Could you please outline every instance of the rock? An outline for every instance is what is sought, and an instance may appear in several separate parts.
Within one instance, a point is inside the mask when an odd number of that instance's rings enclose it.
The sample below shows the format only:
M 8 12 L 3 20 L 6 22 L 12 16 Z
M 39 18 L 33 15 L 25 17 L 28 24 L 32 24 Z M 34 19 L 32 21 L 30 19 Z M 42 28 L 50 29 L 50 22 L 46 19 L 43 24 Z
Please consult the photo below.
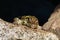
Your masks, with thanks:
M 7 22 L 1 19 L 0 20 L 0 40 L 58 40 L 60 39 L 56 36 L 58 35 L 55 35 L 55 34 L 51 32 L 47 32 L 42 30 L 37 29 L 33 29 L 22 25 L 19 25 Z
M 58 5 L 48 20 L 48 22 L 46 22 L 43 26 L 43 30 L 52 32 L 56 34 L 56 36 L 57 34 L 60 39 L 60 5 Z

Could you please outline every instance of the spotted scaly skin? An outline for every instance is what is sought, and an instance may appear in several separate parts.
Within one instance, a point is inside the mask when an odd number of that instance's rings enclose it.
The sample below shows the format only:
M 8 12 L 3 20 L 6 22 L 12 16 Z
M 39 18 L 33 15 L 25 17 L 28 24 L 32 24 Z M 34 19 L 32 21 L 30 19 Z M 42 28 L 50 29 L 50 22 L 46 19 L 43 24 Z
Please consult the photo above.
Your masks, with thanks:
M 15 19 L 14 17 L 14 22 L 12 23 L 20 25 L 24 25 L 30 28 L 37 29 L 39 25 L 38 19 L 34 16 L 27 15 L 29 16 L 22 16 L 20 19 L 16 17 Z
M 28 23 L 25 24 L 24 22 L 23 24 L 29 27 L 36 29 L 38 27 L 36 26 L 40 26 L 39 25 L 38 19 L 34 16 L 32 16 L 28 15 L 30 16 L 23 16 L 22 15 L 21 20 L 24 20 Z

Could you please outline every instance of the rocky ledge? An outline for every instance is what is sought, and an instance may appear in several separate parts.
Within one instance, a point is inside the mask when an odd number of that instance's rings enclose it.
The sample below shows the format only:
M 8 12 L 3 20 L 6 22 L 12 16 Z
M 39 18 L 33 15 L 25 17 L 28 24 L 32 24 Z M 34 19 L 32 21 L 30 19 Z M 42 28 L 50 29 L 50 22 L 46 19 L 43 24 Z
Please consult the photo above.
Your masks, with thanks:
M 52 34 L 54 33 L 44 31 L 42 30 L 29 28 L 25 26 L 21 25 L 18 25 L 4 21 L 5 20 L 0 19 L 0 40 L 58 40 L 60 39 L 56 36 L 58 35 Z

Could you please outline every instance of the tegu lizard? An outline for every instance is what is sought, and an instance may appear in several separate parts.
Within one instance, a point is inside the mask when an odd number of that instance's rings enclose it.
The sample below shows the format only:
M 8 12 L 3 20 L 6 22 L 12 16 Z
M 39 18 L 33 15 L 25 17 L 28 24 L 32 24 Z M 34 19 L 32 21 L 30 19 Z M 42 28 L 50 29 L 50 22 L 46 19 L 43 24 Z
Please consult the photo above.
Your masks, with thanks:
M 27 16 L 22 16 L 21 19 L 17 18 L 14 18 L 14 23 L 19 25 L 21 25 L 19 24 L 24 25 L 28 27 L 36 29 L 36 28 L 40 27 L 39 24 L 38 19 L 34 16 L 29 16 L 31 15 Z

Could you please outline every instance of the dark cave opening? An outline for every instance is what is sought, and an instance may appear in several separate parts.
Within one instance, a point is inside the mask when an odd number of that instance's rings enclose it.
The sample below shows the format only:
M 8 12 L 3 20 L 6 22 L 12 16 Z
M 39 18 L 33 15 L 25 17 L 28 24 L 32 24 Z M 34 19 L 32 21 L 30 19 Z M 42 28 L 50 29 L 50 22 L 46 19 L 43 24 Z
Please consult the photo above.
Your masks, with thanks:
M 25 0 L 20 1 L 12 0 L 5 0 L 3 1 L 2 2 L 2 9 L 0 14 L 0 18 L 1 18 L 9 22 L 12 22 L 14 20 L 12 19 L 19 16 L 28 15 L 32 15 L 37 17 L 41 26 L 46 22 L 48 21 L 48 19 L 56 6 L 58 5 L 60 1 L 56 0 L 57 1 L 51 0 L 52 1 L 48 0 L 28 0 L 30 1 L 27 0 L 23 1 Z

